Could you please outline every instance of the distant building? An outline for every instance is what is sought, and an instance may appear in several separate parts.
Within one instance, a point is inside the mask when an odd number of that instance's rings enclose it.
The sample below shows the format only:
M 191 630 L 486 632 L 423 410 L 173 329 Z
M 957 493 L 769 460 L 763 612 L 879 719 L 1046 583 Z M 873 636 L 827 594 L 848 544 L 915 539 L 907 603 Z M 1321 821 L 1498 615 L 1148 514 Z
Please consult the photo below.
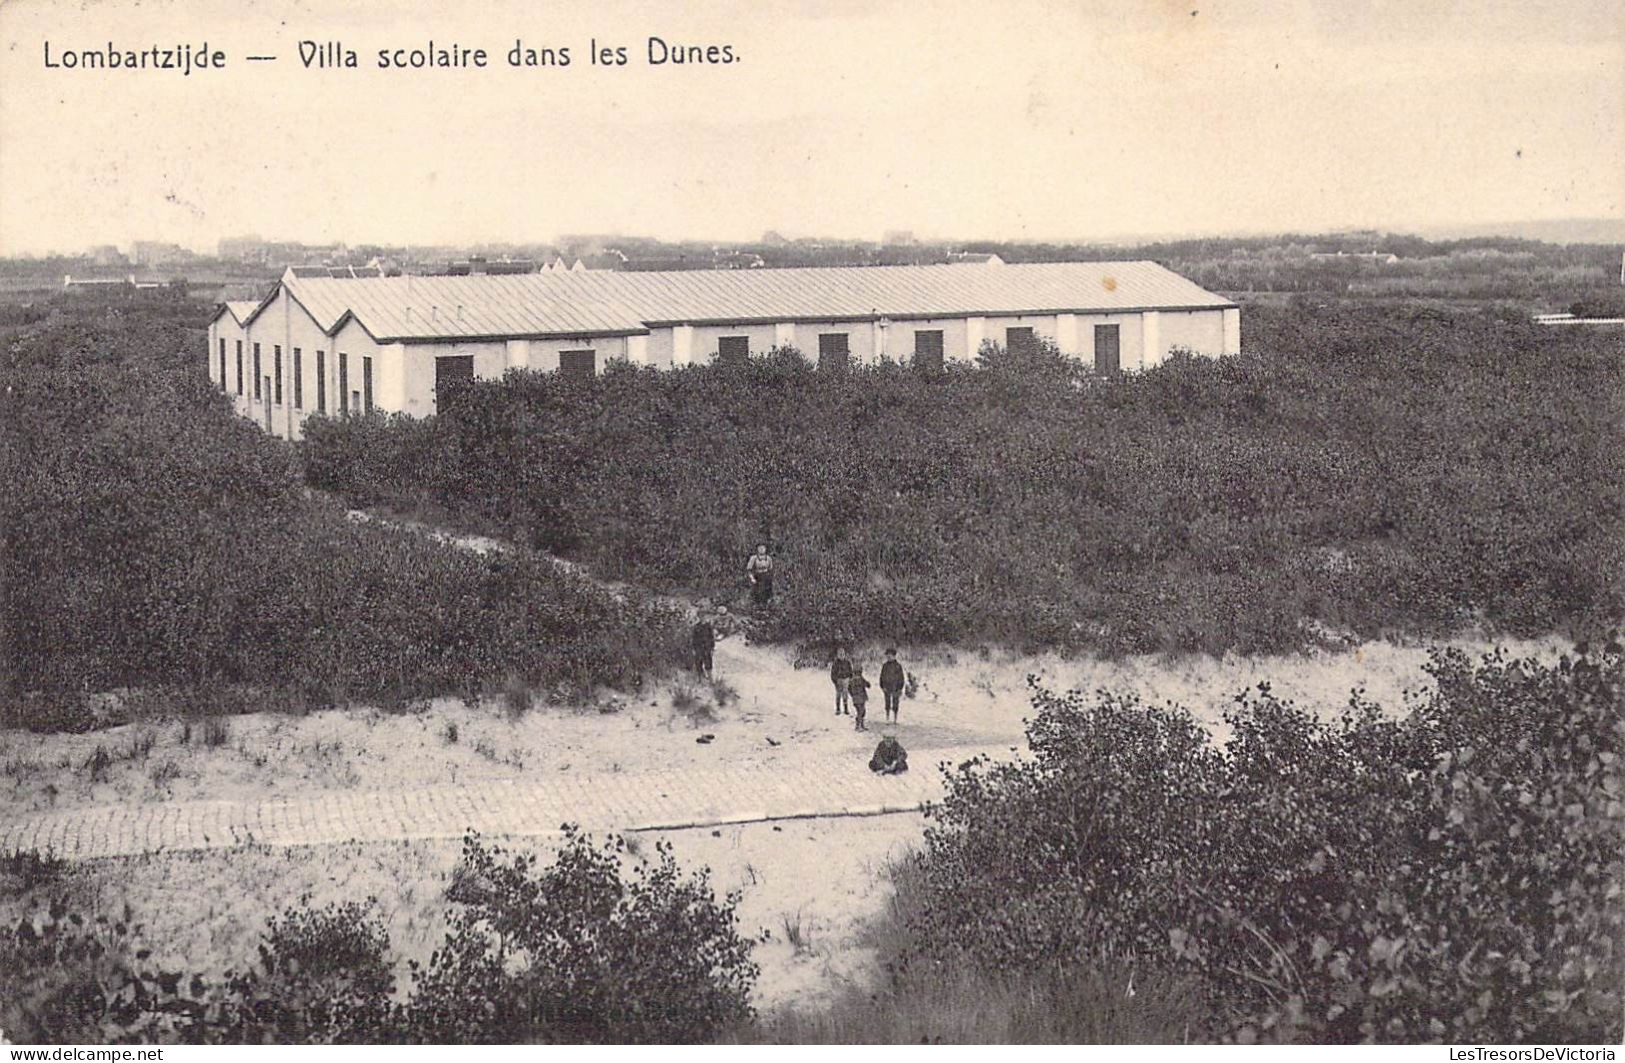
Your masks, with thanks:
M 113 245 L 102 245 L 92 249 L 89 256 L 97 266 L 122 266 L 128 264 L 128 258 Z
M 258 235 L 249 235 L 219 239 L 217 245 L 217 257 L 227 260 L 252 261 L 263 261 L 270 245 Z
M 1625 326 L 1625 317 L 1582 317 L 1570 312 L 1538 314 L 1533 316 L 1534 323 L 1544 326 L 1603 326 L 1614 327 Z
M 952 264 L 974 264 L 1000 266 L 1005 265 L 1004 261 L 998 254 L 978 252 L 949 252 L 947 261 Z
M 208 329 L 210 377 L 231 395 L 238 410 L 280 437 L 299 438 L 306 417 L 374 411 L 433 414 L 440 389 L 457 380 L 497 378 L 512 368 L 592 375 L 611 362 L 667 368 L 744 358 L 780 345 L 804 350 L 825 370 L 890 360 L 931 368 L 974 359 L 988 340 L 1014 350 L 1047 340 L 1105 373 L 1156 366 L 1177 348 L 1217 356 L 1240 351 L 1240 312 L 1235 304 L 1152 262 L 1031 263 L 976 270 L 947 265 L 672 271 L 542 271 L 530 274 L 384 277 L 302 267 L 288 269 L 271 293 L 257 304 L 222 303 Z
M 135 283 L 134 275 L 111 277 L 91 277 L 63 275 L 63 289 L 70 293 L 88 291 L 105 291 L 129 286 L 133 287 Z
M 153 241 L 136 241 L 133 245 L 130 257 L 135 264 L 146 266 L 160 266 L 192 258 L 192 253 L 176 244 Z
M 1396 264 L 1400 259 L 1397 254 L 1376 251 L 1362 252 L 1339 251 L 1333 252 L 1317 252 L 1310 255 L 1313 260 L 1333 260 L 1366 261 L 1384 265 Z

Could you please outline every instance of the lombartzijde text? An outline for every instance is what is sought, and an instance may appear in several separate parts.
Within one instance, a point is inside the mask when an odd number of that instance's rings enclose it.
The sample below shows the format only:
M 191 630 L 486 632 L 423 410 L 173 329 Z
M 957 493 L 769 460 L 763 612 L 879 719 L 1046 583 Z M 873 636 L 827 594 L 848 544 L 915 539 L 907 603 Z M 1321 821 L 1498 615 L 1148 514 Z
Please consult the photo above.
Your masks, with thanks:
M 200 45 L 182 44 L 170 47 L 153 45 L 137 49 L 122 48 L 109 41 L 105 48 L 70 49 L 64 50 L 55 49 L 50 41 L 44 43 L 44 64 L 47 69 L 163 70 L 179 72 L 183 76 L 189 76 L 196 70 L 225 69 L 226 56 L 223 50 L 211 49 L 206 42 Z
M 1449 1060 L 1477 1063 L 1563 1063 L 1584 1063 L 1588 1061 L 1607 1063 L 1616 1059 L 1615 1049 L 1610 1048 L 1540 1047 L 1514 1048 L 1492 1048 L 1477 1046 L 1473 1047 L 1450 1047 Z

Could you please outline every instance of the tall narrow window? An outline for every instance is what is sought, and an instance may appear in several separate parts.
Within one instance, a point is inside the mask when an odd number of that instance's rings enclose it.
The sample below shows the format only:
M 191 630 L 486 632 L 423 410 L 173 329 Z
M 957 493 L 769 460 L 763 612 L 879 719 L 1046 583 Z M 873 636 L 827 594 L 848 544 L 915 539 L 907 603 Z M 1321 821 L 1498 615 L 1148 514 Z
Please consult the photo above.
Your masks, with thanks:
M 435 357 L 435 395 L 437 412 L 445 408 L 442 406 L 450 391 L 467 381 L 472 381 L 474 377 L 473 357 L 464 355 Z
M 940 330 L 918 330 L 914 333 L 915 345 L 913 364 L 916 369 L 925 372 L 939 372 L 943 369 L 944 355 L 944 332 Z
M 226 341 L 224 338 L 219 338 L 219 385 L 222 391 L 226 391 L 228 387 Z
M 349 413 L 348 363 L 347 365 L 347 352 L 338 352 L 338 385 L 340 414 Z
M 292 353 L 293 401 L 294 408 L 303 409 L 302 370 L 302 352 L 300 348 L 294 346 Z
M 252 345 L 253 357 L 254 383 L 253 396 L 256 401 L 262 399 L 262 378 L 261 345 L 257 342 Z
M 749 357 L 749 336 L 723 336 L 718 339 L 717 361 L 722 364 L 743 364 L 747 362 Z
M 1120 326 L 1116 324 L 1094 326 L 1094 362 L 1096 371 L 1105 374 L 1117 373 L 1120 368 Z
M 239 396 L 244 395 L 244 360 L 243 341 L 237 339 L 235 343 L 236 365 L 236 391 Z
M 848 333 L 819 333 L 819 352 L 818 369 L 844 369 L 849 363 L 849 352 Z
M 316 384 L 317 412 L 323 414 L 327 413 L 327 380 L 325 351 L 318 349 L 316 353 Z
M 363 380 L 362 396 L 363 402 L 362 410 L 366 413 L 370 413 L 373 409 L 373 359 L 369 356 L 363 356 L 362 360 Z
M 273 359 L 274 363 L 274 402 L 278 405 L 283 405 L 283 362 L 281 345 L 274 345 Z

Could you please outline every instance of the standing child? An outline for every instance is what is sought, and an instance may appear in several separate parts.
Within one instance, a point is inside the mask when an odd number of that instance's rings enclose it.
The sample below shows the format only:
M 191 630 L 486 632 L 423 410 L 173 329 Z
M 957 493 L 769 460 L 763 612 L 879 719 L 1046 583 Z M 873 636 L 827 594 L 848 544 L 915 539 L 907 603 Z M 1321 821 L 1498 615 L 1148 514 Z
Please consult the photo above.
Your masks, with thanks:
M 835 714 L 840 715 L 848 712 L 849 698 L 848 685 L 853 673 L 852 662 L 846 657 L 844 647 L 838 644 L 835 651 L 835 655 L 831 663 L 830 676 L 835 689 Z
M 867 731 L 865 724 L 867 695 L 870 684 L 864 676 L 861 665 L 854 665 L 854 673 L 848 682 L 848 690 L 855 719 L 855 731 Z
M 886 722 L 896 723 L 900 704 L 901 693 L 905 685 L 905 673 L 897 658 L 897 650 L 889 647 L 885 652 L 886 659 L 880 671 L 879 683 L 884 695 L 884 707 Z
M 711 678 L 713 669 L 713 652 L 716 639 L 715 629 L 710 621 L 701 616 L 691 629 L 691 646 L 694 671 L 704 678 Z
M 759 543 L 747 562 L 746 570 L 751 586 L 751 595 L 754 605 L 766 606 L 773 599 L 773 562 L 767 543 Z

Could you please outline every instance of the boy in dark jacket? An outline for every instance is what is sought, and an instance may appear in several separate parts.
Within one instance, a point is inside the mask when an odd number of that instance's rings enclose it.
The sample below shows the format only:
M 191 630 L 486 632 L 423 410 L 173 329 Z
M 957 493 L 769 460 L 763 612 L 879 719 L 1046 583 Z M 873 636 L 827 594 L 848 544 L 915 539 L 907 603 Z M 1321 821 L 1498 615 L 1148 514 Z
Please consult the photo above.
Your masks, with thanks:
M 851 661 L 847 657 L 843 646 L 837 645 L 835 655 L 831 663 L 830 677 L 835 689 L 835 714 L 840 715 L 848 712 L 848 683 L 853 674 Z
M 710 678 L 713 670 L 713 652 L 716 640 L 714 627 L 708 620 L 702 617 L 694 625 L 691 631 L 691 647 L 694 671 L 703 677 Z
M 879 683 L 884 695 L 884 709 L 887 722 L 896 723 L 900 704 L 900 699 L 905 683 L 905 673 L 897 658 L 896 648 L 888 648 L 885 652 L 886 659 L 880 670 Z
M 855 731 L 867 731 L 865 724 L 867 695 L 870 686 L 868 680 L 864 677 L 861 665 L 854 665 L 854 675 L 848 680 L 848 690 L 855 719 Z

